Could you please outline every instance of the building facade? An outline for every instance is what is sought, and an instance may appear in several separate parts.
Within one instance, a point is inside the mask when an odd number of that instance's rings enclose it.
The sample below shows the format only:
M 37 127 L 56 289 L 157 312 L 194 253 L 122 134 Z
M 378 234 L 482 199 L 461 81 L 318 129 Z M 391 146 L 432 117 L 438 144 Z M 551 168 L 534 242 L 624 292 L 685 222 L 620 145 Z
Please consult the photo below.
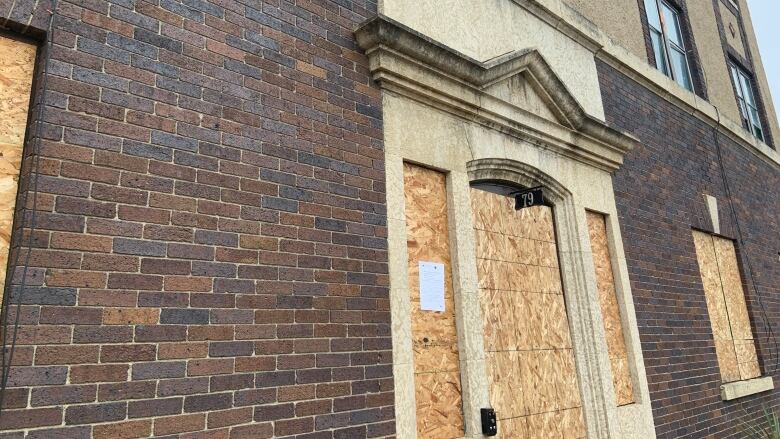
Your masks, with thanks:
M 780 411 L 773 380 L 778 373 L 780 317 L 780 131 L 745 0 L 264 0 L 0 0 L 0 125 L 3 261 L 3 371 L 0 438 L 462 438 L 483 437 L 484 409 L 493 409 L 499 438 L 743 438 L 766 426 L 766 413 Z

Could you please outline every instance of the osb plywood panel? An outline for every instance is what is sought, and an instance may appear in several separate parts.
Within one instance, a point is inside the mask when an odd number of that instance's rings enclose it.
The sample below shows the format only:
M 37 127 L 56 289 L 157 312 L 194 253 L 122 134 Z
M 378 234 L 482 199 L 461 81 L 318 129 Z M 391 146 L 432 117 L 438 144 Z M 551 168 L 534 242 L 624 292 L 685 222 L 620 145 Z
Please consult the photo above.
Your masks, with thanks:
M 601 309 L 613 377 L 613 382 L 617 404 L 622 405 L 630 404 L 634 402 L 633 386 L 631 374 L 628 364 L 628 356 L 616 293 L 614 278 L 606 230 L 606 221 L 604 215 L 593 212 L 587 212 L 587 219 Z
M 744 380 L 758 377 L 760 376 L 760 372 L 754 340 L 735 340 L 734 342 L 736 355 L 740 374 L 740 378 Z
M 476 244 L 478 278 L 491 406 L 496 410 L 502 437 L 558 437 L 577 438 L 586 436 L 581 413 L 581 401 L 557 255 L 552 210 L 544 205 L 515 212 L 513 199 L 474 188 L 471 192 Z
M 753 339 L 750 325 L 741 278 L 737 264 L 736 254 L 733 242 L 724 238 L 713 237 L 715 253 L 722 283 L 724 296 L 733 338 L 736 340 L 746 340 Z
M 746 305 L 733 242 L 729 240 L 694 231 L 693 236 L 715 342 L 716 353 L 722 380 L 728 382 L 753 378 L 760 376 L 760 371 Z
M 415 374 L 415 389 L 418 438 L 426 438 L 441 439 L 462 437 L 464 434 L 461 401 L 461 392 L 459 372 L 447 372 L 443 373 L 425 373 Z
M 732 340 L 731 330 L 729 326 L 729 321 L 724 297 L 723 296 L 721 280 L 715 253 L 713 241 L 711 236 L 702 232 L 694 231 L 693 235 L 699 268 L 705 292 L 705 296 L 710 320 L 715 340 Z
M 404 170 L 405 208 L 406 212 L 409 286 L 409 292 L 412 305 L 411 320 L 414 356 L 417 426 L 418 437 L 425 438 L 446 439 L 464 436 L 459 363 L 451 270 L 447 213 L 446 182 L 444 174 L 432 170 L 405 163 Z M 445 268 L 445 312 L 424 311 L 420 310 L 419 261 L 443 263 Z
M 36 50 L 35 46 L 6 38 L 0 36 L 0 108 L 0 300 L 2 300 L 13 217 L 17 192 L 18 182 L 31 90 Z

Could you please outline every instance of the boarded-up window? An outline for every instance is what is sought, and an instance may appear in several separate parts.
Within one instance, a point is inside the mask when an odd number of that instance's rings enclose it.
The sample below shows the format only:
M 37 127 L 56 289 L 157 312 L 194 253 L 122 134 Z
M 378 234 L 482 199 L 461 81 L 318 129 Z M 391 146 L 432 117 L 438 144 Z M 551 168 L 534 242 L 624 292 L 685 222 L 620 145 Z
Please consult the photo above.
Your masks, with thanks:
M 461 385 L 452 281 L 447 212 L 446 182 L 445 175 L 439 172 L 413 165 L 404 164 L 404 182 L 408 260 L 408 276 L 411 305 L 411 326 L 414 357 L 415 393 L 418 437 L 442 439 L 458 438 L 464 436 L 461 394 Z M 444 312 L 422 310 L 420 300 L 419 262 L 444 264 Z
M 0 36 L 0 99 L 0 300 L 2 299 L 15 205 L 25 132 L 27 121 L 36 51 L 36 46 Z
M 746 305 L 744 292 L 737 262 L 735 248 L 732 241 L 697 231 L 693 231 L 693 236 L 709 314 L 722 381 L 727 382 L 750 379 L 761 375 Z
M 626 346 L 617 297 L 606 230 L 606 223 L 604 215 L 593 212 L 587 212 L 587 219 L 601 309 L 613 378 L 613 382 L 617 404 L 622 405 L 634 403 L 633 387 Z
M 473 187 L 470 193 L 474 221 L 480 302 L 482 311 L 483 333 L 491 405 L 497 412 L 499 435 L 510 438 L 539 438 L 562 437 L 575 439 L 586 436 L 577 374 L 558 259 L 552 209 L 547 206 L 537 206 L 516 211 L 513 197 L 505 195 L 515 190 L 500 185 L 483 184 Z

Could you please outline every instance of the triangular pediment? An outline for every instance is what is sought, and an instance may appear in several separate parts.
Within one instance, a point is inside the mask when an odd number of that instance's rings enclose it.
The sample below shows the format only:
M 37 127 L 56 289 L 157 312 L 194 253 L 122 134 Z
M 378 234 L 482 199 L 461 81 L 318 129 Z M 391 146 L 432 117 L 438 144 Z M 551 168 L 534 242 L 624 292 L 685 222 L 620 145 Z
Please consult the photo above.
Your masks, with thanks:
M 610 170 L 618 169 L 624 155 L 639 142 L 632 136 L 614 129 L 603 121 L 587 113 L 537 49 L 528 49 L 511 52 L 485 62 L 481 62 L 442 44 L 385 16 L 380 15 L 363 23 L 355 32 L 358 43 L 367 53 L 373 78 L 384 88 L 457 115 L 536 142 L 541 142 L 579 160 Z
M 549 95 L 531 75 L 524 71 L 484 87 L 484 91 L 492 96 L 505 101 L 522 109 L 550 121 L 566 126 L 571 127 L 570 123 L 565 116 L 555 104 Z

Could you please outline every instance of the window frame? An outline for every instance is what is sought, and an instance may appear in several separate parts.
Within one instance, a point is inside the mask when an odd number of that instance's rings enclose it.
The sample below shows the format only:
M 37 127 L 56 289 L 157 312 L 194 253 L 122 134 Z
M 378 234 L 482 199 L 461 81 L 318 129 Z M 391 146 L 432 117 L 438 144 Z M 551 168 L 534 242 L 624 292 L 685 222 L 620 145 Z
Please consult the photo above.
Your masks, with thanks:
M 683 28 L 682 12 L 676 7 L 666 0 L 644 0 L 645 11 L 650 39 L 650 43 L 657 69 L 687 90 L 695 93 L 695 87 L 691 70 L 691 63 L 688 56 Z M 685 77 L 679 78 L 674 68 L 671 55 L 673 51 L 682 55 L 685 62 Z M 675 23 L 675 29 L 670 29 L 664 13 L 665 9 L 671 12 Z M 660 37 L 663 53 L 658 53 L 654 37 Z M 673 30 L 676 34 L 680 44 L 673 42 L 671 36 Z M 661 29 L 656 28 L 655 22 L 659 22 Z M 659 61 L 663 62 L 659 66 Z
M 752 135 L 761 141 L 766 142 L 766 133 L 761 120 L 761 111 L 757 99 L 757 95 L 755 87 L 755 82 L 752 75 L 738 64 L 731 59 L 728 64 L 729 71 L 734 88 L 735 96 L 743 127 Z

